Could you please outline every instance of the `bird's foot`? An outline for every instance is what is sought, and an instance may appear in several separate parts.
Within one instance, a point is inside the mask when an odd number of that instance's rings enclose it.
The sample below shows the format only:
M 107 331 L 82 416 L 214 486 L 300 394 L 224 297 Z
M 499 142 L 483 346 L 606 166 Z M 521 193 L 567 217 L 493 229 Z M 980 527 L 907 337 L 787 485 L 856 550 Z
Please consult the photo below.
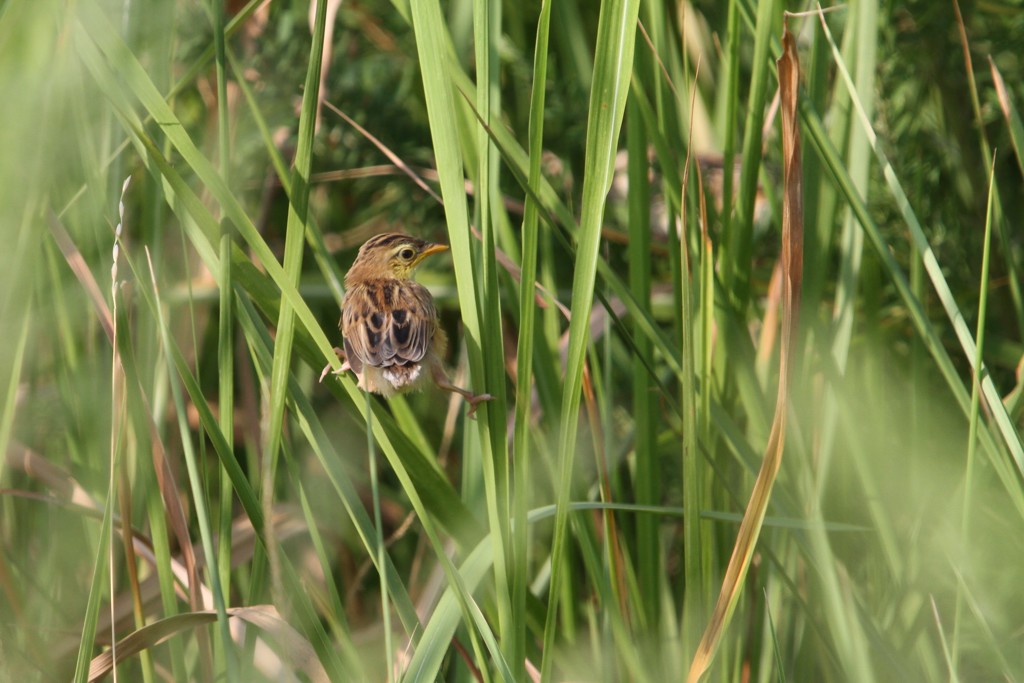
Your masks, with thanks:
M 489 401 L 494 400 L 493 396 L 489 394 L 475 394 L 469 393 L 464 395 L 465 399 L 470 407 L 466 416 L 476 420 L 475 413 L 480 404 Z
M 327 364 L 322 371 L 318 381 L 322 383 L 325 377 L 329 374 L 339 375 L 343 374 L 351 369 L 348 361 L 345 357 L 344 351 L 338 347 L 334 347 L 333 350 L 339 359 L 343 359 L 343 363 L 339 369 L 333 370 L 331 364 Z

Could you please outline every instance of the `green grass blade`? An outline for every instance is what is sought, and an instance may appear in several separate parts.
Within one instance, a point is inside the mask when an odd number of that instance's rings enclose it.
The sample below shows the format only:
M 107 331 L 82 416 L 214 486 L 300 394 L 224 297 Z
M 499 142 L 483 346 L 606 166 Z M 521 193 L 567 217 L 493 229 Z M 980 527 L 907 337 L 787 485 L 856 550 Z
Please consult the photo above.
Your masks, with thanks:
M 538 242 L 538 204 L 533 196 L 528 196 L 525 204 L 522 231 L 522 255 L 519 300 L 519 330 L 516 361 L 517 375 L 515 403 L 513 453 L 514 473 L 512 544 L 513 550 L 512 613 L 519 626 L 513 630 L 512 666 L 514 675 L 520 680 L 525 675 L 524 664 L 526 657 L 526 613 L 529 563 L 528 534 L 526 524 L 530 488 L 531 454 L 530 444 L 535 342 L 538 338 L 536 326 L 535 282 L 537 278 Z M 545 102 L 551 10 L 552 0 L 542 0 L 534 50 L 533 73 L 529 120 L 529 160 L 528 183 L 538 191 L 541 178 L 541 157 L 543 150 Z
M 770 38 L 775 32 L 782 9 L 782 2 L 764 0 L 757 4 L 756 28 L 754 46 L 751 84 L 744 129 L 738 211 L 735 223 L 730 222 L 721 251 L 725 294 L 740 312 L 745 308 L 749 295 L 749 278 L 752 249 L 754 207 L 760 167 L 763 119 L 768 82 L 770 78 L 769 61 Z M 728 178 L 731 169 L 726 168 L 723 174 Z
M 85 612 L 80 643 L 73 680 L 77 683 L 84 683 L 87 679 L 95 637 L 100 605 L 105 589 L 104 580 L 107 575 L 109 543 L 111 536 L 112 505 L 108 504 L 104 506 L 103 519 L 99 536 L 100 540 L 94 562 L 91 582 Z
M 2 414 L 0 414 L 0 453 L 7 453 L 16 412 L 18 388 L 20 383 L 25 360 L 25 354 L 32 321 L 32 317 L 27 311 L 23 319 L 20 332 L 17 336 L 17 341 L 11 359 L 11 372 L 6 391 L 4 395 Z
M 995 184 L 995 156 L 993 156 L 989 179 L 989 193 L 987 206 L 981 271 L 979 275 L 979 306 L 975 341 L 976 345 L 975 368 L 982 367 L 987 315 L 988 294 L 990 287 L 989 273 L 994 200 L 996 195 Z M 973 507 L 975 491 L 977 436 L 980 414 L 980 382 L 976 370 L 972 382 L 967 451 L 965 469 L 963 507 L 961 519 L 961 531 L 964 539 L 970 539 Z M 953 677 L 956 678 L 961 658 L 961 613 L 963 605 L 963 585 L 958 581 L 951 650 Z
M 481 439 L 490 439 L 490 447 L 484 449 L 484 481 L 491 529 L 495 532 L 495 599 L 498 615 L 498 629 L 505 658 L 513 661 L 512 678 L 520 681 L 525 674 L 518 644 L 521 639 L 517 632 L 525 632 L 525 619 L 514 620 L 510 574 L 514 560 L 511 543 L 511 511 L 509 465 L 507 442 L 504 349 L 496 255 L 496 234 L 499 221 L 497 211 L 500 206 L 499 159 L 495 144 L 489 139 L 488 130 L 501 116 L 499 56 L 498 47 L 501 36 L 501 0 L 475 0 L 473 13 L 476 72 L 476 109 L 487 125 L 477 127 L 476 152 L 478 156 L 477 191 L 477 224 L 481 233 L 482 281 L 478 286 L 478 305 L 481 317 L 480 338 L 488 340 L 481 348 L 485 383 L 492 391 L 494 399 L 486 409 L 486 424 L 479 424 Z M 526 584 L 526 576 L 517 579 Z
M 366 431 L 367 441 L 367 453 L 375 535 L 374 539 L 376 550 L 376 566 L 381 568 L 385 566 L 386 550 L 384 540 L 380 501 L 380 491 L 376 448 L 372 429 L 368 426 Z M 378 572 L 380 587 L 382 625 L 384 632 L 384 647 L 386 667 L 386 681 L 391 683 L 393 679 L 394 652 L 392 642 L 391 619 L 391 604 L 388 587 L 388 571 L 382 570 Z M 372 398 L 370 392 L 366 390 L 365 395 L 367 417 L 371 415 Z
M 274 141 L 272 133 L 260 108 L 255 95 L 247 81 L 244 71 L 233 52 L 229 50 L 227 54 L 236 83 L 244 96 L 276 175 L 286 195 L 291 196 L 291 178 L 280 150 Z M 310 246 L 317 264 L 336 302 L 340 306 L 344 295 L 343 276 L 334 257 L 329 252 L 322 233 L 313 214 L 309 213 L 307 217 L 306 239 Z
M 554 538 L 552 542 L 551 593 L 545 622 L 542 667 L 542 681 L 551 680 L 555 655 L 554 646 L 558 607 L 558 592 L 568 579 L 566 563 L 568 559 L 567 518 L 577 432 L 583 370 L 589 339 L 589 326 L 594 294 L 597 264 L 599 259 L 600 234 L 607 192 L 611 182 L 614 162 L 632 66 L 639 2 L 635 0 L 612 0 L 602 5 L 597 36 L 594 73 L 588 116 L 586 159 L 579 238 L 577 244 L 571 305 L 573 315 L 569 330 L 569 345 L 562 399 L 558 448 L 560 461 Z
M 221 266 L 218 316 L 218 404 L 221 430 L 231 451 L 234 447 L 234 346 L 232 298 L 233 291 L 230 255 L 233 243 L 230 223 L 221 220 L 220 253 Z M 230 166 L 231 154 L 229 132 L 227 84 L 227 61 L 225 45 L 225 10 L 221 3 L 211 2 L 208 8 L 213 20 L 218 102 L 223 103 L 218 108 L 218 145 L 220 172 L 226 184 L 230 185 Z M 230 477 L 222 476 L 219 494 L 220 504 L 215 524 L 218 546 L 216 561 L 210 560 L 211 570 L 219 572 L 219 579 L 223 592 L 231 596 L 231 536 L 232 502 Z M 230 644 L 227 619 L 220 619 L 218 623 L 221 633 L 219 643 L 226 666 L 227 681 L 238 681 L 238 673 L 234 653 L 226 647 Z
M 994 205 L 994 219 L 997 235 L 1003 247 L 1004 259 L 1009 276 L 1009 289 L 1017 324 L 1019 334 L 1024 337 L 1024 294 L 1021 290 L 1024 277 L 1017 259 L 1014 242 L 1008 233 L 1003 208 L 1003 203 L 997 179 L 993 179 L 995 196 Z M 971 55 L 971 48 L 966 26 L 957 0 L 953 0 L 953 4 L 955 19 L 959 34 L 963 54 L 969 95 L 978 132 L 978 141 L 985 166 L 992 167 L 994 155 L 989 142 Z
M 315 120 L 316 116 L 328 2 L 318 2 L 300 114 L 295 161 L 292 173 L 284 256 L 284 276 L 287 282 L 297 288 L 301 272 L 309 201 L 309 181 Z M 265 456 L 270 458 L 271 480 L 275 472 L 284 422 L 284 409 L 287 396 L 287 381 L 290 368 L 295 327 L 295 312 L 288 298 L 283 298 L 280 306 L 275 340 L 270 392 L 269 428 Z
M 649 167 L 647 161 L 647 138 L 643 119 L 636 110 L 635 97 L 630 100 L 627 117 L 629 238 L 628 249 L 630 290 L 640 306 L 649 307 L 652 281 Z M 633 359 L 633 399 L 636 470 L 635 480 L 636 500 L 639 504 L 655 504 L 660 501 L 661 477 L 656 445 L 655 399 L 650 375 L 645 368 L 654 362 L 652 344 L 642 333 L 635 318 L 633 322 L 636 353 Z M 658 518 L 641 514 L 636 520 L 636 564 L 642 604 L 641 614 L 645 617 L 647 629 L 657 626 L 662 588 L 661 584 L 662 566 Z
M 504 401 L 504 376 L 494 377 L 495 354 L 500 354 L 500 326 L 493 314 L 499 304 L 494 279 L 487 277 L 480 284 L 476 275 L 464 186 L 462 156 L 468 141 L 460 136 L 457 126 L 458 116 L 449 65 L 449 43 L 438 0 L 416 0 L 410 5 L 434 150 L 445 209 L 449 236 L 474 392 L 499 395 L 494 405 L 482 404 L 478 412 L 478 425 L 482 447 L 481 460 L 487 503 L 487 514 L 494 544 L 496 599 L 505 618 L 499 620 L 499 627 L 512 628 L 508 621 L 511 613 L 507 563 L 509 509 L 507 493 L 507 460 L 505 456 Z M 512 677 L 501 654 L 493 649 L 490 628 L 483 624 L 480 631 L 503 676 Z M 461 600 L 466 617 L 478 622 L 476 604 L 465 596 Z M 498 335 L 494 340 L 488 339 L 487 360 L 483 346 L 484 333 Z M 448 578 L 458 580 L 448 562 L 442 557 Z M 492 252 L 483 257 L 488 264 L 493 257 L 493 240 L 483 248 Z M 492 188 L 482 186 L 481 193 L 487 194 Z M 501 385 L 493 386 L 488 382 L 500 380 Z M 481 307 L 487 307 L 490 313 L 482 314 Z M 484 388 L 476 385 L 482 378 Z

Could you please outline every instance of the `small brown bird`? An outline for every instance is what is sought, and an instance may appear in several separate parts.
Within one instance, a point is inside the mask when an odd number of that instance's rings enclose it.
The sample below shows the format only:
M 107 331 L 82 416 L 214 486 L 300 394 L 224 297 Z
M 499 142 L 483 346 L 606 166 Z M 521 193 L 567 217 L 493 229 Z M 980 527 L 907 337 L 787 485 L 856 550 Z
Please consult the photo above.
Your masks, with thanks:
M 448 339 L 440 325 L 432 296 L 426 288 L 411 279 L 414 269 L 428 256 L 448 249 L 447 245 L 432 243 L 404 234 L 388 233 L 375 236 L 362 245 L 354 262 L 345 277 L 346 292 L 343 302 L 340 326 L 344 339 L 345 362 L 338 373 L 351 369 L 358 376 L 358 387 L 387 397 L 421 387 L 431 379 L 439 388 L 462 395 L 470 405 L 469 415 L 473 414 L 480 403 L 494 398 L 488 394 L 475 394 L 452 384 L 443 365 Z

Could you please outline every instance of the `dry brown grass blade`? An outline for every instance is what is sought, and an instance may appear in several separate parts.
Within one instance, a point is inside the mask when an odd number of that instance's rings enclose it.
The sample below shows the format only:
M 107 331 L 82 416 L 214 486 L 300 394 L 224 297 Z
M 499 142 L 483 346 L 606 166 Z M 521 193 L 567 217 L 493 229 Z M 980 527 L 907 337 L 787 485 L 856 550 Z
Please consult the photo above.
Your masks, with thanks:
M 592 378 L 588 361 L 583 364 L 583 395 L 588 421 L 593 438 L 593 446 L 599 479 L 602 501 L 607 504 L 611 504 L 613 500 L 604 433 L 594 391 Z M 626 569 L 623 548 L 613 511 L 607 507 L 602 513 L 608 535 L 608 546 L 614 569 L 615 590 L 621 617 L 627 629 L 632 629 L 631 616 L 628 601 L 628 589 L 626 581 Z
M 333 51 L 333 35 L 337 15 L 343 0 L 326 0 L 327 4 L 324 43 L 321 61 L 317 108 L 315 118 L 314 130 L 319 132 L 322 115 L 322 108 L 326 100 L 326 88 Z M 310 2 L 309 13 L 309 26 L 312 33 L 314 27 L 317 8 L 317 1 Z
M 1021 156 L 1021 152 L 1024 147 L 1024 137 L 1020 136 L 1021 128 L 1020 121 L 1012 102 L 1001 73 L 990 55 L 988 58 L 992 77 L 998 100 L 1012 140 L 1016 160 L 1020 171 L 1024 176 L 1024 157 Z
M 116 648 L 102 653 L 93 659 L 90 666 L 88 681 L 92 683 L 101 679 L 111 672 L 116 664 L 147 649 L 152 648 L 182 632 L 213 623 L 218 619 L 216 611 L 203 611 L 175 615 L 146 626 L 118 641 Z M 314 683 L 327 683 L 329 679 L 311 644 L 281 617 L 275 607 L 267 605 L 227 609 L 228 617 L 240 619 L 260 629 L 269 635 L 281 651 L 287 654 L 288 659 Z M 116 650 L 116 662 L 113 654 Z
M 51 210 L 47 212 L 47 221 L 56 243 L 65 259 L 92 302 L 100 321 L 109 340 L 113 343 L 113 319 L 104 297 L 85 260 L 55 212 Z
M 772 489 L 781 461 L 784 445 L 789 381 L 798 321 L 797 309 L 802 285 L 803 236 L 802 221 L 802 177 L 797 110 L 797 95 L 799 83 L 799 65 L 795 40 L 785 26 L 783 36 L 783 54 L 777 63 L 780 84 L 784 175 L 784 189 L 782 219 L 782 252 L 783 296 L 779 380 L 777 402 L 770 435 L 759 474 L 753 488 L 715 607 L 692 662 L 687 679 L 691 683 L 696 683 L 709 667 L 737 603 L 762 525 Z
M 59 501 L 96 510 L 102 509 L 100 503 L 65 470 L 39 455 L 20 442 L 13 439 L 6 454 L 6 465 L 22 472 L 28 476 L 42 483 L 54 493 Z

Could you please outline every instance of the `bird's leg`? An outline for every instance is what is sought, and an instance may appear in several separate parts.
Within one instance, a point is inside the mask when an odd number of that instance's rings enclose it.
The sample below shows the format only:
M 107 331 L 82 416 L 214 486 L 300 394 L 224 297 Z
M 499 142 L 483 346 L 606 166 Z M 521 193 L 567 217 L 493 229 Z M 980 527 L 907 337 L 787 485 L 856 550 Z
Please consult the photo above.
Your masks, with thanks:
M 437 386 L 446 391 L 460 394 L 469 404 L 470 408 L 466 415 L 469 417 L 474 417 L 478 404 L 495 399 L 491 394 L 476 394 L 468 390 L 458 387 L 452 383 L 443 369 L 437 365 L 433 365 L 432 372 L 433 378 Z
M 345 357 L 345 352 L 339 347 L 334 347 L 333 350 L 339 359 L 343 360 L 342 366 L 337 370 L 332 370 L 331 364 L 327 364 L 324 368 L 320 376 L 319 381 L 321 383 L 328 373 L 339 375 L 344 373 L 351 369 L 349 363 Z

